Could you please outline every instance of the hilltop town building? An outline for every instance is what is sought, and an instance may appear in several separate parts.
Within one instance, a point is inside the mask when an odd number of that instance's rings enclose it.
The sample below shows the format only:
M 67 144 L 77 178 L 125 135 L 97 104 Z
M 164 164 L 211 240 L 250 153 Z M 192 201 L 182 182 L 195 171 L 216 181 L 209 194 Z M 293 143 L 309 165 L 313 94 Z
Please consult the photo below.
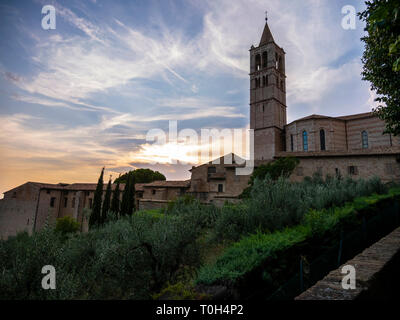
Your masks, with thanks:
M 317 172 L 323 175 L 337 175 L 367 178 L 376 175 L 385 182 L 400 181 L 400 138 L 384 133 L 385 123 L 371 113 L 366 113 L 347 116 L 332 117 L 319 115 L 313 115 L 287 123 L 285 51 L 276 44 L 267 22 L 258 47 L 252 46 L 250 50 L 250 128 L 254 130 L 255 166 L 283 157 L 294 156 L 299 159 L 300 163 L 290 178 L 294 181 L 298 181 Z M 4 199 L 0 201 L 0 234 L 3 238 L 22 230 L 32 231 L 42 228 L 47 218 L 53 219 L 68 215 L 80 222 L 83 230 L 87 230 L 87 219 L 84 209 L 91 209 L 96 184 L 48 184 L 29 182 L 4 193 Z M 218 163 L 214 161 L 191 168 L 191 181 L 163 181 L 136 185 L 136 206 L 140 209 L 151 209 L 165 206 L 169 201 L 186 194 L 190 194 L 204 203 L 212 203 L 219 205 L 227 201 L 234 201 L 248 185 L 249 176 L 236 175 L 236 168 L 242 166 L 234 161 L 226 164 L 223 156 Z

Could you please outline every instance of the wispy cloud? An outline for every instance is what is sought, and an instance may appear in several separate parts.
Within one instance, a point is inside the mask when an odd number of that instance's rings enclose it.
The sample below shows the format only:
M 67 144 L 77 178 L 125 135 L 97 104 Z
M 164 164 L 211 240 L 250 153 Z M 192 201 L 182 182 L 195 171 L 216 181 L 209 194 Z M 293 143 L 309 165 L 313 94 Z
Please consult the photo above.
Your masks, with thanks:
M 7 85 L 8 95 L 2 93 L 0 100 L 1 141 L 2 169 L 28 178 L 29 172 L 23 168 L 30 168 L 35 171 L 35 177 L 52 180 L 60 176 L 73 179 L 94 181 L 99 167 L 105 165 L 114 168 L 129 168 L 132 164 L 147 163 L 151 158 L 168 151 L 168 146 L 158 151 L 145 141 L 146 132 L 150 129 L 166 125 L 169 119 L 190 123 L 197 132 L 202 126 L 247 127 L 249 91 L 249 47 L 258 44 L 264 25 L 264 12 L 268 9 L 270 26 L 276 41 L 286 52 L 288 119 L 293 120 L 311 112 L 324 114 L 345 111 L 349 113 L 368 110 L 372 104 L 373 95 L 365 84 L 361 86 L 361 67 L 360 60 L 362 25 L 355 32 L 340 29 L 340 4 L 348 4 L 343 0 L 336 2 L 316 0 L 291 1 L 269 0 L 207 0 L 170 3 L 147 2 L 141 6 L 123 1 L 110 4 L 103 2 L 51 2 L 57 7 L 57 30 L 46 32 L 23 18 L 32 14 L 20 4 L 12 3 L 19 8 L 12 12 L 13 21 L 19 20 L 16 28 L 3 32 L 4 44 L 14 43 L 0 53 L 1 81 Z M 15 62 L 10 56 L 15 44 L 20 42 L 21 52 L 15 52 Z M 190 148 L 185 148 L 175 152 L 183 158 Z M 172 173 L 175 169 L 170 166 L 164 169 Z M 187 18 L 184 10 L 192 14 Z

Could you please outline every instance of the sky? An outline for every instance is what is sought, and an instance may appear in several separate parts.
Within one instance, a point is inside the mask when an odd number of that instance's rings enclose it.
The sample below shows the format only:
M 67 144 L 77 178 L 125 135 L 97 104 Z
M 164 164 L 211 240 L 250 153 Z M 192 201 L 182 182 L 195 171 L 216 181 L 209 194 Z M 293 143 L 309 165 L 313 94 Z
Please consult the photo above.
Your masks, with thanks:
M 170 141 L 163 145 L 156 145 L 145 139 L 150 129 L 168 130 L 170 121 L 177 121 L 177 130 L 190 129 L 198 133 L 205 128 L 245 130 L 249 128 L 249 50 L 252 45 L 258 46 L 265 23 L 265 11 L 268 11 L 268 23 L 277 44 L 285 49 L 286 55 L 288 122 L 312 114 L 338 116 L 371 111 L 374 106 L 374 94 L 361 76 L 364 26 L 357 18 L 355 29 L 345 30 L 342 26 L 342 6 L 353 5 L 359 13 L 364 7 L 363 1 L 349 0 L 153 0 L 70 0 L 66 1 L 36 0 L 0 1 L 0 193 L 29 181 L 55 183 L 96 182 L 102 167 L 106 167 L 106 174 L 115 178 L 121 173 L 138 168 L 149 168 L 160 171 L 170 180 L 189 179 L 191 166 L 199 163 L 194 156 L 200 148 L 197 144 Z M 47 4 L 56 8 L 56 29 L 42 29 L 42 8 Z

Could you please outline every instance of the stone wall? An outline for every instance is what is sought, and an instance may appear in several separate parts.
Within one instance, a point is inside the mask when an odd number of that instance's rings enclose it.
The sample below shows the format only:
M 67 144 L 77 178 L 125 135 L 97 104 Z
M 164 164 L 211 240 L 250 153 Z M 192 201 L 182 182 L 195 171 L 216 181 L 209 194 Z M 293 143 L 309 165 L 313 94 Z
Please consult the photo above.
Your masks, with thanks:
M 365 130 L 368 134 L 368 148 L 373 148 L 383 146 L 391 146 L 391 136 L 387 134 L 383 135 L 385 128 L 385 123 L 377 117 L 366 117 L 368 118 L 363 118 L 351 120 L 346 123 L 347 128 L 348 146 L 349 150 L 353 150 L 362 149 L 362 138 L 361 133 Z M 398 140 L 396 139 L 392 140 L 392 144 Z
M 9 236 L 16 235 L 18 232 L 26 230 L 31 234 L 33 227 L 36 205 L 36 201 L 28 201 L 13 199 L 2 199 L 0 202 L 0 237 L 3 239 L 7 239 Z
M 335 176 L 338 171 L 344 177 L 350 175 L 349 168 L 350 167 L 354 167 L 354 175 L 351 175 L 353 179 L 362 178 L 368 178 L 374 176 L 380 177 L 383 182 L 395 181 L 400 182 L 400 163 L 396 161 L 396 155 L 365 155 L 363 156 L 356 156 L 330 157 L 326 156 L 316 157 L 305 157 L 299 158 L 300 162 L 291 177 L 290 177 L 292 181 L 302 181 L 307 176 L 311 176 L 318 171 L 324 176 L 328 175 Z
M 393 299 L 399 296 L 398 286 L 400 283 L 400 278 L 398 271 L 400 264 L 400 228 L 397 229 L 373 245 L 351 260 L 347 262 L 337 269 L 331 272 L 322 280 L 296 298 L 295 300 L 344 300 L 367 299 Z M 344 265 L 349 265 L 354 267 L 356 272 L 356 289 L 351 289 L 345 290 L 342 286 L 342 280 L 344 276 L 341 272 Z
M 150 210 L 164 208 L 167 206 L 169 201 L 165 200 L 156 200 L 144 199 L 140 199 L 139 202 L 139 210 Z

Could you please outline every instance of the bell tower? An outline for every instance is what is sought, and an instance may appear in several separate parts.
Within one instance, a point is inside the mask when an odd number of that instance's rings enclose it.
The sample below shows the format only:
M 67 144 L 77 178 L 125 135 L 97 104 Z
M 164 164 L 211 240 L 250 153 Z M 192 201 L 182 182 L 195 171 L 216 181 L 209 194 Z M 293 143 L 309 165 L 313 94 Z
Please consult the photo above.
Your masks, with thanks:
M 258 47 L 252 46 L 250 50 L 250 128 L 254 130 L 254 156 L 255 160 L 272 160 L 277 152 L 285 150 L 284 127 L 287 123 L 286 106 L 286 86 L 285 63 L 285 53 L 283 49 L 276 44 L 268 25 L 267 16 L 263 33 Z

